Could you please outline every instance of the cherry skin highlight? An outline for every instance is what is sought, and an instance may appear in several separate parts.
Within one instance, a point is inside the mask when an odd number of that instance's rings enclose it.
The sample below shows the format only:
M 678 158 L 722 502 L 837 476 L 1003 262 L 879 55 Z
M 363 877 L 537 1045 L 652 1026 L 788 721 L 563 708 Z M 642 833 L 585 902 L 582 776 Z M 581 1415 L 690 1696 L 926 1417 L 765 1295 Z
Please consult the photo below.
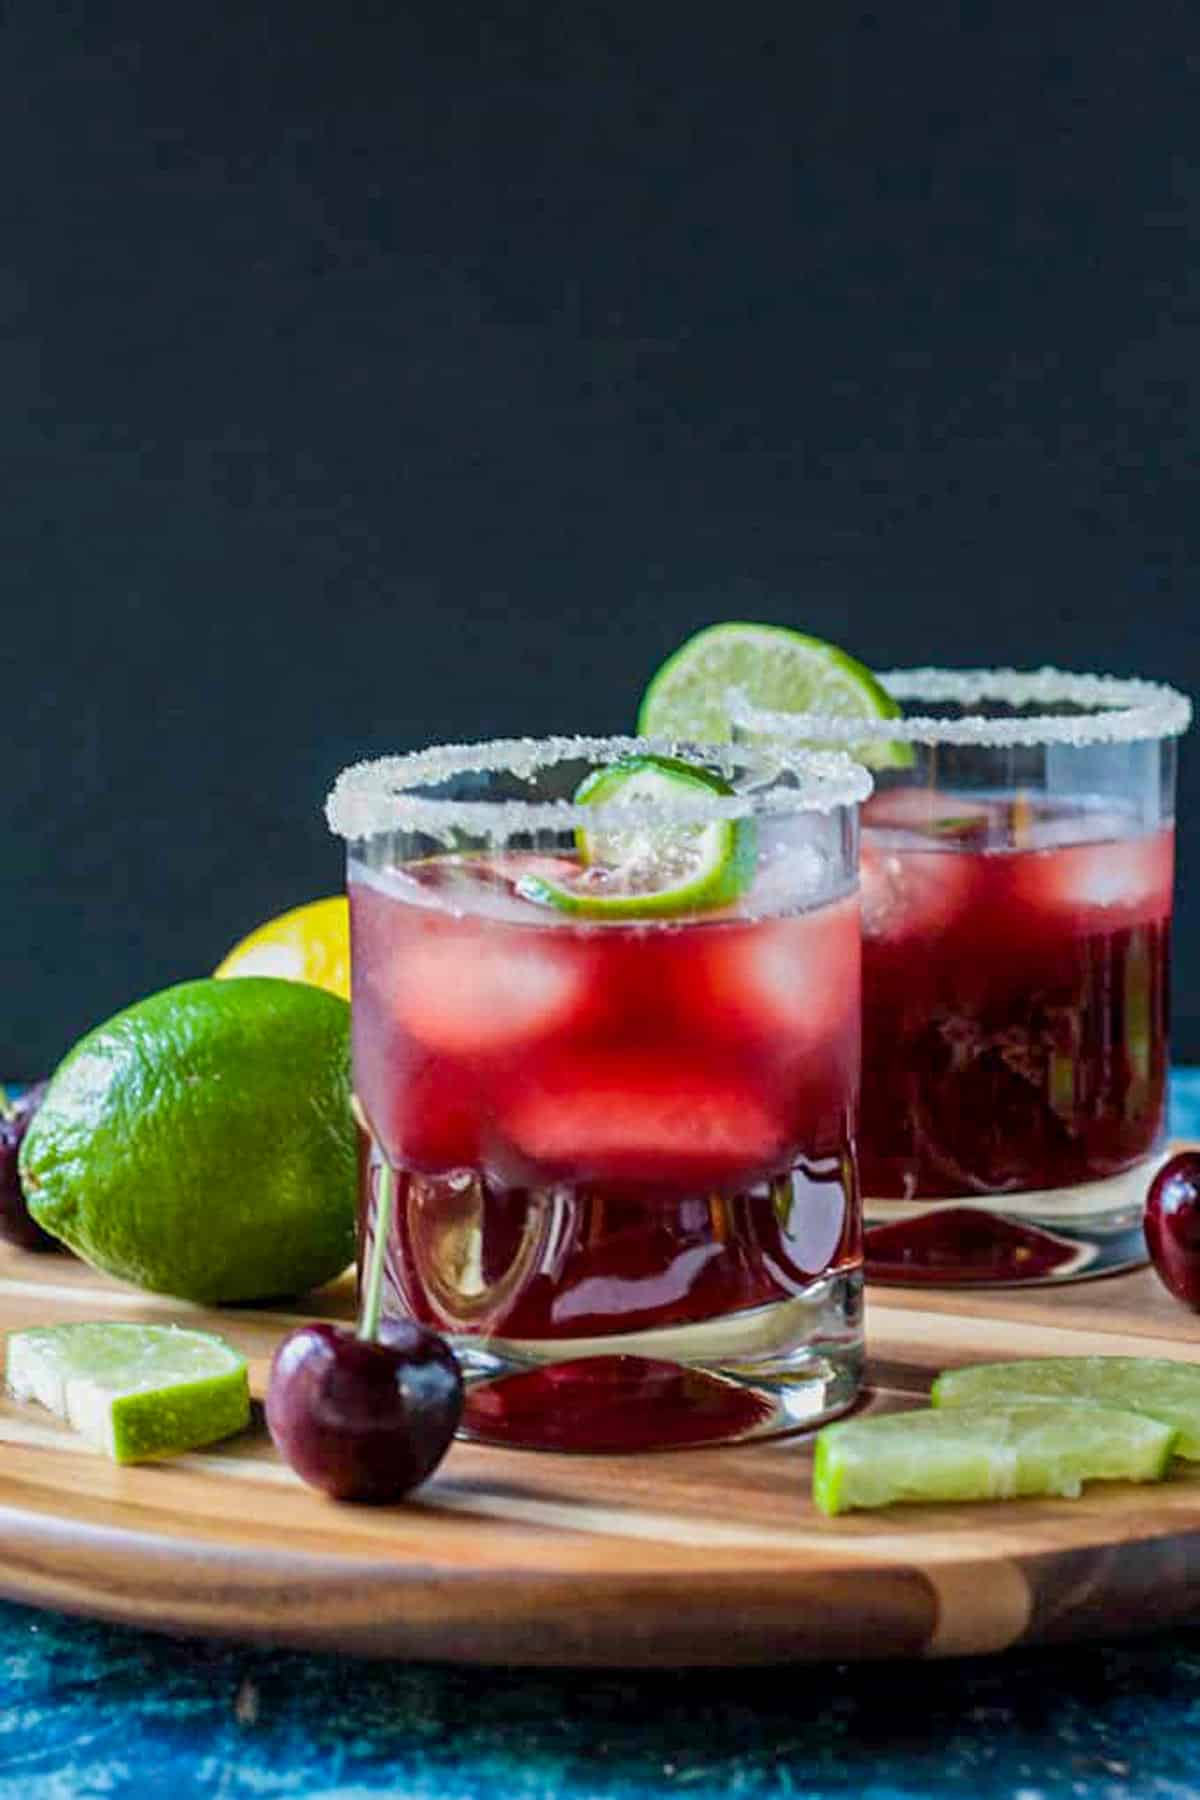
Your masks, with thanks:
M 1194 1310 L 1200 1310 L 1200 1152 L 1186 1151 L 1175 1155 L 1160 1169 L 1150 1187 L 1144 1222 L 1146 1242 L 1152 1262 L 1162 1282 L 1177 1299 Z
M 453 1351 L 434 1333 L 410 1321 L 384 1321 L 374 1342 L 361 1338 L 345 1327 L 318 1321 L 294 1330 L 281 1342 L 272 1361 L 266 1399 L 266 1421 L 277 1450 L 304 1481 L 337 1499 L 382 1502 L 398 1499 L 423 1482 L 442 1459 L 462 1416 L 463 1384 Z

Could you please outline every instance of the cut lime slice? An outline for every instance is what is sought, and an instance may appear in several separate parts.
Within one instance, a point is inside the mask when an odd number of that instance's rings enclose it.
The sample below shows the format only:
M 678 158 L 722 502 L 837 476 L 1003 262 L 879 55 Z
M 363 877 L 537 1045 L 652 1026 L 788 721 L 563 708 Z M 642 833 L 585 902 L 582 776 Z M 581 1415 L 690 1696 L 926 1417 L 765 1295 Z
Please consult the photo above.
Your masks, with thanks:
M 8 1335 L 5 1380 L 14 1400 L 38 1402 L 74 1427 L 86 1440 L 121 1464 L 171 1456 L 229 1436 L 248 1425 L 250 1410 L 246 1360 L 218 1336 L 198 1330 L 120 1322 L 86 1323 L 25 1330 Z
M 1159 1481 L 1167 1472 L 1177 1437 L 1171 1427 L 1141 1414 L 1083 1402 L 1030 1402 L 974 1409 L 906 1412 L 836 1424 L 818 1434 L 813 1479 L 813 1502 L 828 1515 L 900 1502 L 975 1501 L 1046 1495 L 1077 1497 L 1085 1480 Z
M 654 812 L 685 811 L 689 800 L 732 795 L 733 789 L 717 775 L 674 758 L 638 755 L 596 771 L 581 784 L 575 796 L 576 804 L 645 810 L 645 821 L 616 829 L 576 830 L 578 865 L 560 880 L 528 874 L 516 884 L 522 896 L 580 916 L 616 919 L 649 917 L 716 909 L 733 903 L 753 880 L 756 860 L 756 823 L 749 817 L 694 823 L 666 823 Z
M 697 742 L 726 742 L 732 734 L 725 696 L 731 688 L 740 688 L 753 704 L 774 711 L 790 713 L 813 712 L 841 717 L 888 718 L 899 717 L 900 707 L 866 667 L 835 646 L 787 628 L 742 622 L 728 622 L 705 628 L 688 639 L 658 670 L 644 694 L 637 725 L 643 735 Z M 909 745 L 885 742 L 851 749 L 851 754 L 874 767 L 908 766 L 913 759 Z
M 1155 1358 L 1094 1356 L 1015 1360 L 1011 1362 L 973 1365 L 941 1373 L 933 1385 L 932 1405 L 945 1409 L 1006 1404 L 1022 1400 L 1082 1400 L 1140 1413 L 1178 1431 L 1175 1454 L 1187 1460 L 1200 1460 L 1200 1365 Z

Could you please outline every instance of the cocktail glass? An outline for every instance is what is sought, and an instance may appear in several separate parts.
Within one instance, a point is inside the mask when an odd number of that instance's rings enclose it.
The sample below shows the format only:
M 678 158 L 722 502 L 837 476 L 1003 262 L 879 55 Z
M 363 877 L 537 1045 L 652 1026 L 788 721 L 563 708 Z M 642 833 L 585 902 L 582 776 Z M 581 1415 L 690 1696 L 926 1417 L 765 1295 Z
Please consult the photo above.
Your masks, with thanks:
M 863 810 L 864 1052 L 860 1144 L 869 1278 L 907 1283 L 1000 1284 L 1070 1280 L 1145 1261 L 1141 1222 L 1148 1180 L 1164 1145 L 1177 737 L 1190 723 L 1190 702 L 1174 690 L 1144 681 L 1062 673 L 918 669 L 881 675 L 903 716 L 866 720 L 771 713 L 733 692 L 728 703 L 739 742 L 852 744 L 876 766 L 876 792 Z
M 344 773 L 330 798 L 329 822 L 348 841 L 355 1094 L 363 1130 L 360 1269 L 385 1219 L 383 1314 L 417 1319 L 450 1339 L 466 1373 L 468 1436 L 571 1451 L 644 1448 L 752 1438 L 822 1422 L 854 1401 L 862 1373 L 862 1241 L 854 1140 L 860 1054 L 860 948 L 856 809 L 871 779 L 845 756 L 764 755 L 731 746 L 686 753 L 732 791 L 685 792 L 670 804 L 578 805 L 571 799 L 588 773 L 655 747 L 620 738 L 452 746 L 361 765 Z M 617 919 L 574 916 L 527 896 L 546 880 L 578 873 L 576 831 L 636 831 L 653 845 L 730 820 L 746 821 L 758 844 L 753 880 L 737 901 L 716 910 Z

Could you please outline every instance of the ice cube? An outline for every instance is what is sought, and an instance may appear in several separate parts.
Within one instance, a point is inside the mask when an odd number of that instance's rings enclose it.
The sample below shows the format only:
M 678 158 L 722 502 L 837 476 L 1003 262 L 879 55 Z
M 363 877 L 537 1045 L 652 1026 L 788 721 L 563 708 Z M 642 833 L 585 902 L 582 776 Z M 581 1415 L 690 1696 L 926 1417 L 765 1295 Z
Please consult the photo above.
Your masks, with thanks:
M 763 920 L 698 936 L 692 953 L 680 970 L 679 1008 L 694 1015 L 696 1035 L 730 1037 L 747 1032 L 770 1039 L 782 1032 L 806 1044 L 834 1035 L 858 1014 L 860 973 L 858 903 L 852 896 L 808 913 Z
M 1168 832 L 1103 843 L 1076 844 L 1051 850 L 1031 852 L 1020 859 L 1017 887 L 1020 898 L 1027 905 L 1040 911 L 1078 914 L 1105 929 L 1166 915 L 1171 907 L 1173 867 L 1173 837 Z
M 751 889 L 741 902 L 741 911 L 754 916 L 791 913 L 815 905 L 828 896 L 834 885 L 829 854 L 811 843 L 791 844 L 773 837 L 765 841 L 760 837 L 757 865 Z
M 1044 805 L 1028 823 L 1015 845 L 1016 849 L 1035 850 L 1056 848 L 1061 846 L 1118 841 L 1131 835 L 1131 822 L 1127 814 L 1090 808 L 1085 810 L 1068 804 L 1056 805 L 1051 802 Z
M 687 1186 L 750 1176 L 778 1162 L 786 1146 L 786 1130 L 750 1085 L 683 1063 L 671 1055 L 641 1056 L 625 1051 L 563 1057 L 516 1087 L 500 1118 L 502 1129 L 521 1153 L 551 1174 L 582 1179 L 674 1182 Z
M 969 899 L 973 859 L 956 850 L 889 849 L 864 840 L 861 850 L 860 875 L 864 939 L 891 939 L 929 937 L 942 933 L 960 917 Z
M 926 787 L 904 786 L 877 789 L 862 806 L 863 828 L 905 836 L 912 835 L 969 848 L 980 848 L 1007 832 L 1007 804 L 972 795 Z
M 584 947 L 547 930 L 515 932 L 490 921 L 463 921 L 460 926 L 439 927 L 431 920 L 427 929 L 412 933 L 388 964 L 389 1000 L 401 1025 L 430 1049 L 465 1056 L 501 1051 L 559 1031 L 584 1010 L 591 981 Z
M 520 891 L 519 882 L 530 875 L 562 886 L 578 875 L 578 864 L 573 858 L 523 852 L 508 854 L 438 856 L 382 873 L 368 872 L 364 879 L 392 897 L 460 918 L 474 917 L 522 925 L 550 927 L 573 924 L 570 916 L 533 901 Z

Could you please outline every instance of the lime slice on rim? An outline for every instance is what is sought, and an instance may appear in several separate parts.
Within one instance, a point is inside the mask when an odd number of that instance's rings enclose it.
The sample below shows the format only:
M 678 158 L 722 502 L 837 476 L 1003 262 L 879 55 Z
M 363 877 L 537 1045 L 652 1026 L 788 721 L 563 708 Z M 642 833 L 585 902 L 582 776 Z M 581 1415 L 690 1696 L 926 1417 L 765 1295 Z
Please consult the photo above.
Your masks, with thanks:
M 732 795 L 733 789 L 716 774 L 670 757 L 636 756 L 591 773 L 576 791 L 575 803 L 585 806 L 618 805 L 645 808 L 646 817 L 626 827 L 575 831 L 579 865 L 561 880 L 527 874 L 517 885 L 522 896 L 580 916 L 616 919 L 651 917 L 719 908 L 731 904 L 751 884 L 756 862 L 756 825 L 750 817 L 694 823 L 655 821 L 654 807 L 686 806 L 688 799 Z
M 639 709 L 638 730 L 643 735 L 696 742 L 727 742 L 732 734 L 725 696 L 731 688 L 741 688 L 752 703 L 769 710 L 790 713 L 809 712 L 870 719 L 899 717 L 900 708 L 866 667 L 835 646 L 784 627 L 730 621 L 701 629 L 674 652 L 651 679 Z M 882 742 L 849 748 L 851 755 L 873 767 L 908 766 L 913 759 L 909 745 Z
M 1177 1436 L 1170 1426 L 1137 1413 L 1078 1401 L 1044 1402 L 1033 1401 L 973 1409 L 906 1412 L 836 1424 L 818 1433 L 813 1478 L 813 1502 L 827 1515 L 902 1502 L 973 1501 L 1039 1496 L 1077 1497 L 1085 1480 L 1159 1481 L 1167 1473 Z
M 972 1365 L 942 1373 L 932 1386 L 932 1405 L 944 1409 L 985 1406 L 1022 1400 L 1083 1400 L 1140 1413 L 1178 1431 L 1175 1455 L 1188 1460 L 1200 1460 L 1200 1366 L 1166 1359 L 1113 1356 L 1020 1359 L 1012 1362 Z
M 74 1427 L 86 1440 L 121 1464 L 171 1456 L 227 1437 L 249 1424 L 250 1408 L 246 1360 L 216 1334 L 181 1327 L 116 1322 L 91 1322 L 30 1329 L 8 1335 L 5 1382 L 16 1401 L 36 1401 Z

